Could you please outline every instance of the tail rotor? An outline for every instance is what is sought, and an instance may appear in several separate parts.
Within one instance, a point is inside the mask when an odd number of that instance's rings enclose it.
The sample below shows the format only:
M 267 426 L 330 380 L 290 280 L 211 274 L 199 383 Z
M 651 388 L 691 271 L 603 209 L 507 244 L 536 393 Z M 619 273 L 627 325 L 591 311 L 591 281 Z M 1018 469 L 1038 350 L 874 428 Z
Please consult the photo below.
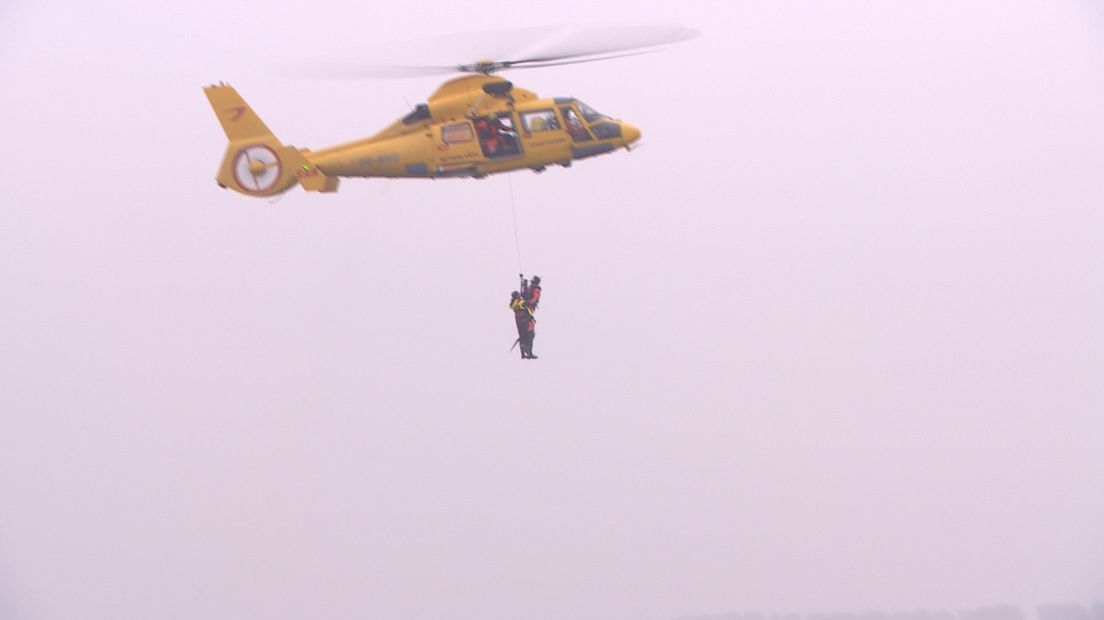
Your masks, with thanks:
M 283 168 L 282 164 L 278 155 L 272 148 L 264 145 L 256 145 L 242 148 L 234 158 L 233 167 L 234 178 L 239 187 L 252 192 L 266 194 L 275 188 L 281 177 Z

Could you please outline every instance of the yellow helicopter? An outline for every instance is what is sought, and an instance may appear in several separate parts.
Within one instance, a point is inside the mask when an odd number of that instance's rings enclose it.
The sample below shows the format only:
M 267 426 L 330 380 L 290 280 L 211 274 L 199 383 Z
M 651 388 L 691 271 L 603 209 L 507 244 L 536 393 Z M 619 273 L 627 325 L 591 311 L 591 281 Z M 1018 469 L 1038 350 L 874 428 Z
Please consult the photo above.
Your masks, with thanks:
M 490 174 L 526 169 L 539 172 L 552 165 L 568 167 L 575 161 L 631 147 L 642 136 L 639 128 L 601 113 L 573 97 L 542 98 L 494 74 L 503 69 L 543 67 L 615 58 L 642 53 L 596 56 L 576 50 L 563 55 L 501 61 L 487 60 L 465 65 L 409 69 L 468 73 L 444 83 L 421 105 L 374 136 L 314 151 L 284 145 L 230 84 L 219 83 L 203 89 L 230 142 L 216 178 L 218 185 L 251 196 L 266 197 L 279 194 L 298 184 L 308 191 L 335 192 L 341 177 L 428 178 L 483 178 Z M 675 41 L 697 36 L 697 31 L 683 29 Z

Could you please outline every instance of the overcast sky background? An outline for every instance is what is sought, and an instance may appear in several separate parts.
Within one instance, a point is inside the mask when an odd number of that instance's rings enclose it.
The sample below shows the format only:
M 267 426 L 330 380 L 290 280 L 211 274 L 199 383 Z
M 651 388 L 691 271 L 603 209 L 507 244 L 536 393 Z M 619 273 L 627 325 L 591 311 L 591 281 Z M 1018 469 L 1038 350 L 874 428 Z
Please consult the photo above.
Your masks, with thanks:
M 0 224 L 0 618 L 319 618 L 660 620 L 698 611 L 946 608 L 1104 599 L 1104 7 L 1089 0 L 510 3 L 502 2 L 186 2 L 16 3 L 0 3 L 0 114 L 8 165 Z M 273 64 L 389 47 L 386 42 L 498 27 L 629 21 L 685 23 L 704 35 L 662 54 L 505 75 L 542 96 L 573 96 L 642 128 L 645 147 L 548 171 L 477 180 L 345 180 L 335 196 L 291 192 L 275 205 L 219 189 L 213 181 L 226 141 L 200 87 L 229 80 L 285 143 L 316 148 L 371 134 L 425 99 L 442 80 L 347 82 L 289 80 Z M 523 268 L 546 281 L 533 363 L 506 351 L 516 334 L 506 304 L 518 270 L 509 203 L 516 196 Z

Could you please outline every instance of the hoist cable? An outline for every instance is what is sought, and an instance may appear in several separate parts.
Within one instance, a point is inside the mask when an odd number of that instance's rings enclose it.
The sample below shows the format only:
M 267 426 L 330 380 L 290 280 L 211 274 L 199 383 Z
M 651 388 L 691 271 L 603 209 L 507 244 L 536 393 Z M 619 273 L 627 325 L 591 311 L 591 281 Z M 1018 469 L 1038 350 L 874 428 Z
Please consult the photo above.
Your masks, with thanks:
M 508 174 L 506 174 L 508 184 L 510 200 L 511 212 L 513 217 L 513 221 L 515 237 L 515 241 L 519 270 L 518 268 L 519 273 L 523 273 L 520 244 L 520 238 L 518 228 L 516 210 L 512 185 L 512 177 Z

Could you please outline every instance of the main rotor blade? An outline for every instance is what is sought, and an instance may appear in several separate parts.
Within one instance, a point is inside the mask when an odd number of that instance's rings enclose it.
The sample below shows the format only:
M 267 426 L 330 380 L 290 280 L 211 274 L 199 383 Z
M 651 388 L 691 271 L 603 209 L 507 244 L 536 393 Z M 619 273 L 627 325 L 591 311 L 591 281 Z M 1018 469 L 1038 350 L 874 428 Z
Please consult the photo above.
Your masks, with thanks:
M 548 62 L 592 56 L 598 56 L 633 50 L 662 47 L 695 38 L 701 34 L 699 30 L 675 25 L 636 25 L 634 26 L 594 26 L 585 28 L 565 29 L 532 46 L 519 60 L 509 61 L 511 64 Z
M 539 68 L 587 63 L 648 54 L 654 53 L 660 51 L 659 49 L 652 49 L 624 53 L 583 58 L 563 60 L 539 60 L 507 61 L 503 62 L 503 68 L 508 70 L 519 69 Z
M 699 30 L 676 25 L 653 25 L 612 25 L 577 27 L 536 27 L 471 33 L 426 39 L 413 46 L 407 43 L 417 57 L 430 49 L 435 58 L 464 56 L 483 60 L 452 65 L 434 63 L 401 65 L 315 61 L 295 64 L 289 73 L 294 77 L 351 79 L 388 79 L 444 75 L 467 72 L 491 73 L 502 69 L 547 67 L 619 58 L 657 51 L 667 46 L 700 36 Z M 463 52 L 445 50 L 450 44 L 464 43 L 470 49 L 479 48 L 483 55 L 473 55 Z M 401 44 L 391 44 L 386 51 L 389 57 L 402 57 Z M 501 53 L 511 47 L 514 53 Z
M 290 67 L 286 67 L 284 72 L 290 77 L 301 78 L 340 79 L 391 79 L 454 74 L 460 70 L 457 66 L 429 65 L 379 65 L 355 63 L 339 63 L 320 61 L 316 61 Z

